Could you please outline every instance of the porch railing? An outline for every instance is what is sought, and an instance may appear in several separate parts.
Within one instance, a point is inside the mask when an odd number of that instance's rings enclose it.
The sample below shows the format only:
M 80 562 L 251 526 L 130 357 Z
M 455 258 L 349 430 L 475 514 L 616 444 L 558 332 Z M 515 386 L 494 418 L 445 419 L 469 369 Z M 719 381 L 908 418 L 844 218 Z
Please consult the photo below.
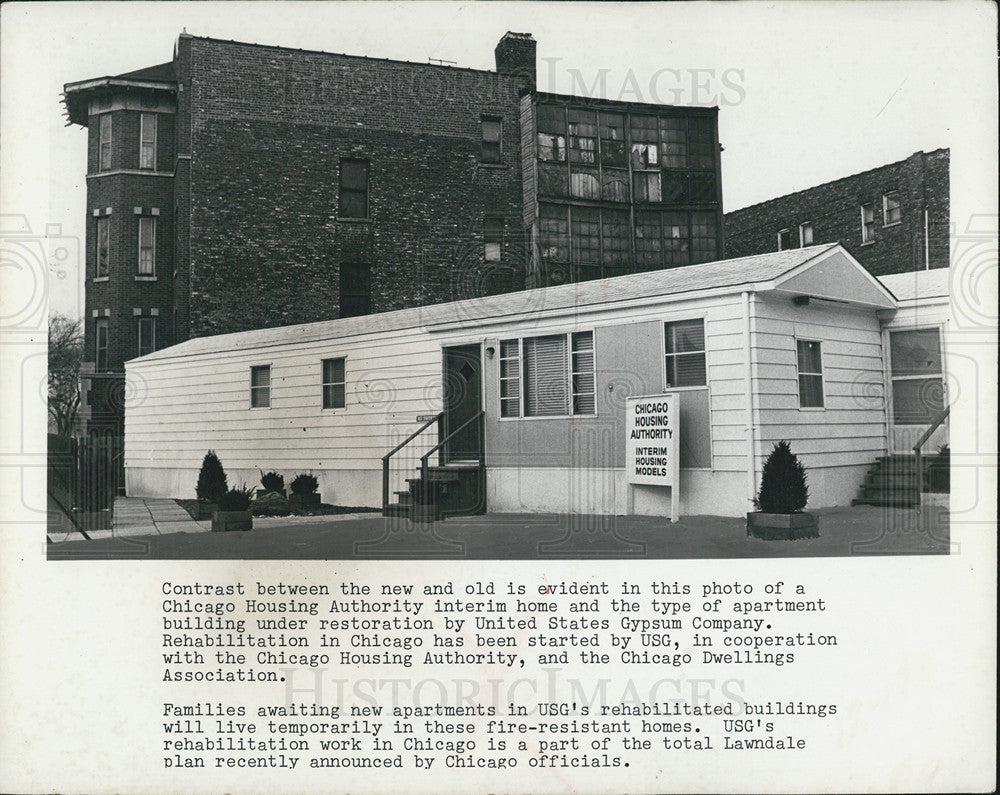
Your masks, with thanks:
M 924 479 L 922 449 L 925 443 L 940 426 L 949 415 L 951 406 L 947 406 L 938 413 L 928 428 L 921 436 L 913 447 L 918 481 L 918 495 L 922 495 L 924 488 Z
M 387 509 L 389 504 L 390 482 L 390 459 L 427 430 L 431 426 L 436 424 L 438 429 L 438 438 L 440 439 L 443 433 L 443 426 L 444 412 L 436 415 L 427 421 L 423 425 L 401 442 L 382 458 L 382 500 L 383 512 Z
M 478 466 L 481 472 L 485 471 L 485 463 L 484 422 L 485 412 L 481 410 L 476 414 L 456 428 L 429 450 L 421 458 L 421 477 L 426 482 L 427 480 L 430 456 L 437 452 L 446 450 L 446 444 L 475 422 L 476 425 L 477 439 L 477 456 Z

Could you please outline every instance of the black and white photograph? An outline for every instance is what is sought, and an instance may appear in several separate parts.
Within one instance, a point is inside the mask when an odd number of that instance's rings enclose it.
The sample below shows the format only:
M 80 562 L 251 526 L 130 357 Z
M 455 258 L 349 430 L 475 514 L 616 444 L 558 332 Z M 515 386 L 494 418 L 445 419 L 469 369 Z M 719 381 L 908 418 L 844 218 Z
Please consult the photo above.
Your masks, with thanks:
M 31 699 L 55 693 L 52 724 L 38 725 L 12 685 L 2 691 L 15 720 L 1 732 L 3 790 L 30 792 L 796 792 L 989 791 L 995 787 L 997 264 L 996 5 L 976 2 L 786 2 L 773 3 L 325 2 L 8 3 L 2 8 L 3 535 L 3 667 L 26 676 L 41 657 Z M 72 716 L 91 715 L 116 742 L 100 765 L 93 736 L 54 767 L 39 763 Z M 52 681 L 53 655 L 91 661 L 92 681 Z M 40 636 L 23 617 L 42 606 Z

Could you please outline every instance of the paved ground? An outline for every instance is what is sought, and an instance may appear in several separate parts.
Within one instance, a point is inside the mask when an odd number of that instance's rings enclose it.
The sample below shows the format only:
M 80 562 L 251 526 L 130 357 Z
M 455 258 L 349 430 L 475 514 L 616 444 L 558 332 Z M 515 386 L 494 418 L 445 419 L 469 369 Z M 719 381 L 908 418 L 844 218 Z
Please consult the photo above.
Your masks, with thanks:
M 490 514 L 478 517 L 462 517 L 424 526 L 371 514 L 304 517 L 256 518 L 251 532 L 211 533 L 209 522 L 195 522 L 173 501 L 138 500 L 119 515 L 116 504 L 115 527 L 109 536 L 88 541 L 67 535 L 48 546 L 50 559 L 523 559 L 651 558 L 658 559 L 790 557 L 947 554 L 949 550 L 948 511 L 942 508 L 890 509 L 867 506 L 819 511 L 820 538 L 794 541 L 763 541 L 747 537 L 743 518 L 702 516 L 684 517 L 676 525 L 660 517 L 629 517 Z

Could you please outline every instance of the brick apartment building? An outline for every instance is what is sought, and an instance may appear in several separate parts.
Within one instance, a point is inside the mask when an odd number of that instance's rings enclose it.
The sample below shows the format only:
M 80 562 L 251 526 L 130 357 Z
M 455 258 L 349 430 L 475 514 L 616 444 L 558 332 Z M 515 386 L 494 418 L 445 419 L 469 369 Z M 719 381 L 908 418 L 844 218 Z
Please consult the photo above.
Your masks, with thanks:
M 734 211 L 725 214 L 725 252 L 727 257 L 738 257 L 822 243 L 839 242 L 875 276 L 949 267 L 949 149 L 939 149 L 928 153 L 920 151 L 903 160 Z
M 645 105 L 536 92 L 536 41 L 528 34 L 506 33 L 495 49 L 495 72 L 317 52 L 180 35 L 171 62 L 124 74 L 70 83 L 63 89 L 68 121 L 88 128 L 85 332 L 86 413 L 90 426 L 121 430 L 124 361 L 195 337 L 333 319 L 497 294 L 532 287 L 714 260 L 722 253 L 722 211 L 717 109 Z

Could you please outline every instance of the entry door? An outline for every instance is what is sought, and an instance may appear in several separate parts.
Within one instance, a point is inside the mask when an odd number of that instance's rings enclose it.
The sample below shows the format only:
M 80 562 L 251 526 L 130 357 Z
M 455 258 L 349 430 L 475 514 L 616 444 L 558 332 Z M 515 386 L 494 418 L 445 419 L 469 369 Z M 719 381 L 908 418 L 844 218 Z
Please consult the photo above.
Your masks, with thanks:
M 479 345 L 464 345 L 444 348 L 444 432 L 446 436 L 472 418 L 481 410 L 481 350 Z M 479 460 L 481 442 L 478 423 L 473 422 L 459 433 L 444 449 L 445 463 Z
M 941 335 L 938 326 L 890 332 L 891 426 L 891 438 L 892 452 L 898 454 L 911 454 L 914 446 L 946 404 Z M 924 452 L 935 453 L 940 446 L 948 444 L 948 422 L 946 419 L 923 445 Z

